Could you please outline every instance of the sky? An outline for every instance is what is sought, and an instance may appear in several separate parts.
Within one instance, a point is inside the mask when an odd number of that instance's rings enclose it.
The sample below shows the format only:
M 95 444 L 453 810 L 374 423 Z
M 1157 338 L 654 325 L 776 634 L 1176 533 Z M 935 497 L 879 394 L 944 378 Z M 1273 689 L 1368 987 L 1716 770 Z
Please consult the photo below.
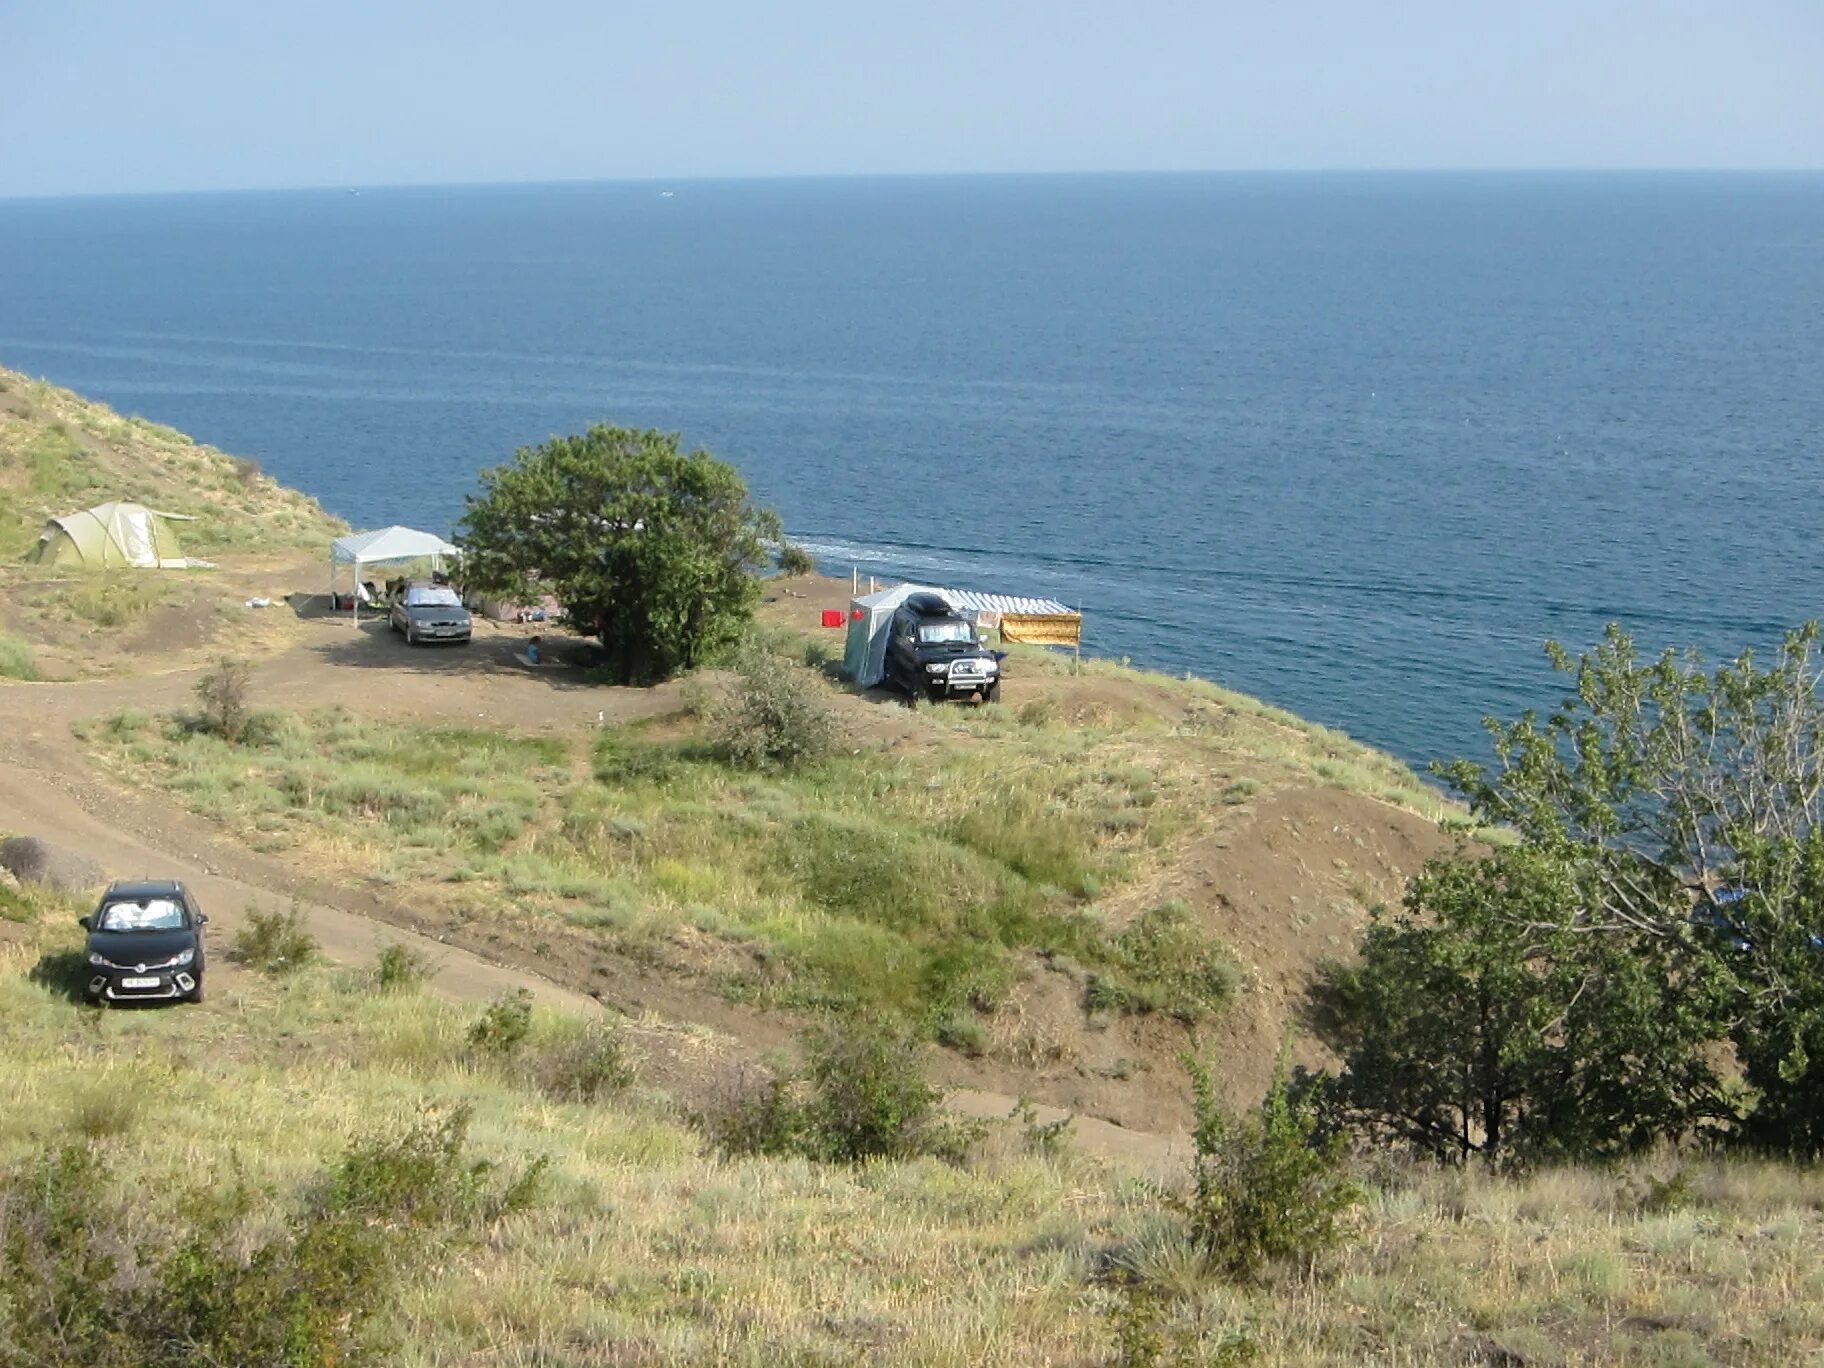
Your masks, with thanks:
M 1824 0 L 858 0 L 115 0 L 0 0 L 0 197 L 273 187 L 840 174 L 1258 169 L 1607 168 L 1824 168 Z

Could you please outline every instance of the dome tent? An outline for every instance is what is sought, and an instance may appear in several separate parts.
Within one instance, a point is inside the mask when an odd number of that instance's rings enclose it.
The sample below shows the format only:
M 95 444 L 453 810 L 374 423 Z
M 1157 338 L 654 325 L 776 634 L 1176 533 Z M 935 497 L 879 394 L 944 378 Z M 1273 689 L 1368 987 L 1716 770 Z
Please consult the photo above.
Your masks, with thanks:
M 186 515 L 159 512 L 137 503 L 107 502 L 74 514 L 51 518 L 26 560 L 45 565 L 90 570 L 118 567 L 143 568 L 186 568 L 191 564 L 182 551 L 171 522 L 196 520 Z

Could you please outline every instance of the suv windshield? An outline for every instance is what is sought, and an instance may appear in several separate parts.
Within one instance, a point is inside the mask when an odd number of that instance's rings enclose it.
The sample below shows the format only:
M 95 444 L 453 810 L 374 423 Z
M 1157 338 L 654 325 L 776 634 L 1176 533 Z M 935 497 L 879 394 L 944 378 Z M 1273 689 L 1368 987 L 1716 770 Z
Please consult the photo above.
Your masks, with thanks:
M 926 643 L 974 643 L 974 633 L 966 621 L 952 620 L 921 624 L 918 631 L 920 641 Z
M 118 932 L 183 929 L 186 924 L 183 908 L 174 900 L 163 898 L 151 898 L 143 901 L 124 901 L 109 903 L 102 908 L 95 919 L 94 928 L 99 931 Z
M 443 586 L 424 586 L 408 588 L 405 598 L 406 607 L 450 606 L 459 608 L 462 602 L 453 589 Z

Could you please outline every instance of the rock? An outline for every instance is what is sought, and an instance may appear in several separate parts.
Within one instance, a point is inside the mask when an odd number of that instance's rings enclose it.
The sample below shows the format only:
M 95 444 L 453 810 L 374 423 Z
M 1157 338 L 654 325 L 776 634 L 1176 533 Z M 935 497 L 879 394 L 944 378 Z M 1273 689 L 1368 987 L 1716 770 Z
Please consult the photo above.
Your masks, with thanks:
M 34 837 L 18 836 L 0 842 L 0 867 L 10 872 L 22 883 L 38 884 L 66 894 L 83 894 L 91 892 L 106 882 L 105 872 L 92 860 Z

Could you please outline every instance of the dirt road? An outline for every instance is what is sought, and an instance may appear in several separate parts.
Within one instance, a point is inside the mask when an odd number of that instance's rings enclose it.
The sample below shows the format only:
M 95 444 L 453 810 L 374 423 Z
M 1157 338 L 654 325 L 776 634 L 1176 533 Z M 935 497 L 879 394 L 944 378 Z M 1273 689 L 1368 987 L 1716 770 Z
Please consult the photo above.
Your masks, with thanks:
M 0 685 L 0 832 L 35 835 L 92 859 L 113 877 L 174 877 L 191 885 L 210 912 L 217 944 L 230 940 L 252 910 L 300 908 L 328 958 L 347 965 L 366 965 L 386 942 L 402 942 L 437 965 L 432 991 L 452 1000 L 483 1001 L 521 987 L 550 1007 L 588 1014 L 603 1010 L 597 999 L 545 977 L 526 965 L 503 963 L 410 929 L 407 918 L 366 889 L 310 877 L 288 862 L 249 850 L 155 792 L 122 786 L 96 770 L 71 727 L 127 709 L 172 713 L 193 706 L 196 680 L 210 667 L 191 659 L 148 662 L 166 667 L 146 675 L 75 682 Z M 307 616 L 299 619 L 297 643 L 255 666 L 251 694 L 260 706 L 304 709 L 341 704 L 360 715 L 454 725 L 509 725 L 522 730 L 581 735 L 602 725 L 675 712 L 679 705 L 675 686 L 644 690 L 591 687 L 560 671 L 531 672 L 513 661 L 526 630 L 480 626 L 469 648 L 408 648 L 380 624 Z M 1153 1170 L 1178 1161 L 1185 1149 L 1182 1137 L 1151 1134 L 1081 1117 L 1074 1133 L 1081 1149 Z M 691 1058 L 739 1055 L 742 1048 L 726 1034 L 709 1046 L 700 1019 L 644 1022 L 645 1044 L 668 1054 L 662 1073 L 685 1067 L 676 1046 L 688 1027 Z M 950 1095 L 956 1110 L 979 1118 L 1007 1117 L 1017 1105 L 1014 1096 L 961 1088 Z M 218 956 L 210 969 L 215 982 L 230 986 L 238 969 Z M 1041 1122 L 1066 1115 L 1056 1108 L 1038 1107 Z

